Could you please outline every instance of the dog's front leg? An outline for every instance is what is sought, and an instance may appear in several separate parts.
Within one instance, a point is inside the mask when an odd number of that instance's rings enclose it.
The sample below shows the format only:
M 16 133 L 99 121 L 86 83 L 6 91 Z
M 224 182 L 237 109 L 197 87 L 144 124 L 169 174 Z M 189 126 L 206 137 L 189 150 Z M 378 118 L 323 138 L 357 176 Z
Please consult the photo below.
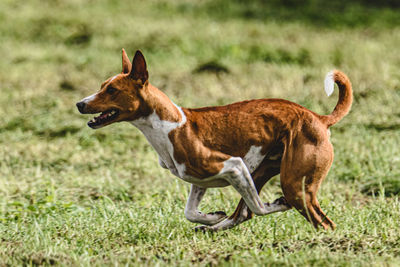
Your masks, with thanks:
M 187 203 L 185 209 L 185 216 L 189 221 L 201 223 L 205 225 L 212 225 L 216 224 L 221 221 L 227 217 L 225 213 L 221 211 L 205 214 L 198 211 L 198 206 L 204 195 L 206 191 L 206 188 L 202 188 L 192 184 Z

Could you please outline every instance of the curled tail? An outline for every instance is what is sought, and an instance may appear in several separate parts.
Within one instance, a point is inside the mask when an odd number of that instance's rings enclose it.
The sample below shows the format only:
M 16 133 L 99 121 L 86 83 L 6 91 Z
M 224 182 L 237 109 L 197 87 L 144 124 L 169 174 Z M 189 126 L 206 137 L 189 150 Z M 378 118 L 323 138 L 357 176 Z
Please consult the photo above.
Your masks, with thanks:
M 339 99 L 332 113 L 328 115 L 321 116 L 322 121 L 326 123 L 328 127 L 332 126 L 342 119 L 349 111 L 351 107 L 353 98 L 352 93 L 352 88 L 351 83 L 347 76 L 342 72 L 338 70 L 333 70 L 326 75 L 324 83 L 325 87 L 325 91 L 329 97 L 333 93 L 334 87 L 334 83 L 338 84 L 339 92 Z

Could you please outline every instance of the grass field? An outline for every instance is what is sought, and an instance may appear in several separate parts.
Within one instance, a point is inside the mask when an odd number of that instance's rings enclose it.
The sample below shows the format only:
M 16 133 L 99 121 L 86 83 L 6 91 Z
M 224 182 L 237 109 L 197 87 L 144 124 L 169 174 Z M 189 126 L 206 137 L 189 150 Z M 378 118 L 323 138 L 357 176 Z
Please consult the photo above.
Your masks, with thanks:
M 296 13 L 296 9 L 284 8 L 277 10 L 261 1 L 197 1 L 124 1 L 102 0 L 41 1 L 1 0 L 0 8 L 0 265 L 144 265 L 217 265 L 276 266 L 280 265 L 395 266 L 400 263 L 400 52 L 399 9 L 380 6 L 366 8 L 356 5 L 324 15 L 315 5 L 307 12 Z M 336 159 L 319 193 L 321 205 L 338 227 L 335 231 L 315 231 L 296 210 L 253 219 L 231 230 L 217 233 L 197 233 L 193 231 L 195 225 L 186 220 L 183 213 L 189 186 L 159 166 L 156 154 L 139 131 L 127 123 L 120 123 L 95 131 L 85 126 L 90 117 L 77 113 L 75 102 L 97 90 L 105 79 L 120 72 L 122 46 L 132 58 L 135 49 L 141 49 L 146 57 L 152 84 L 165 91 L 175 103 L 185 107 L 196 107 L 225 104 L 241 100 L 272 97 L 289 99 L 321 114 L 330 113 L 338 99 L 337 91 L 328 99 L 323 90 L 323 80 L 326 73 L 336 67 L 349 75 L 353 84 L 354 101 L 351 113 L 331 129 Z M 241 197 L 231 188 L 209 190 L 200 208 L 205 211 L 223 210 L 231 214 Z M 266 201 L 271 201 L 281 195 L 278 178 L 274 178 L 265 186 L 261 196 Z

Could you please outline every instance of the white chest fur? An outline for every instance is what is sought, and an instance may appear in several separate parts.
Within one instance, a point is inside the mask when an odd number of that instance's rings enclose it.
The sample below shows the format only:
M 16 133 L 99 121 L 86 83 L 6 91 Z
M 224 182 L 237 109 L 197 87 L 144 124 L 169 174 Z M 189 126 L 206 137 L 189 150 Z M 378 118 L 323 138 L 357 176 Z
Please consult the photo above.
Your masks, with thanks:
M 146 118 L 141 118 L 137 120 L 130 122 L 135 126 L 143 133 L 149 142 L 157 152 L 159 156 L 160 165 L 167 168 L 175 175 L 181 178 L 185 175 L 185 164 L 180 164 L 175 160 L 173 156 L 174 152 L 174 148 L 168 136 L 171 131 L 181 126 L 186 123 L 186 117 L 181 108 L 176 105 L 183 119 L 179 122 L 162 121 L 155 111 Z

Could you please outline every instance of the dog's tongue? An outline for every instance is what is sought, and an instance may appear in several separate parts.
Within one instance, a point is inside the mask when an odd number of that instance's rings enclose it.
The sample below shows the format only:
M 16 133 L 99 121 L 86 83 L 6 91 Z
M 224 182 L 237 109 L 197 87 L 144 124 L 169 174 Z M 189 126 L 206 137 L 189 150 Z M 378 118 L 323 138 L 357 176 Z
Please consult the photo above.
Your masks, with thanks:
M 98 117 L 101 119 L 103 119 L 107 117 L 107 113 L 103 113 Z

